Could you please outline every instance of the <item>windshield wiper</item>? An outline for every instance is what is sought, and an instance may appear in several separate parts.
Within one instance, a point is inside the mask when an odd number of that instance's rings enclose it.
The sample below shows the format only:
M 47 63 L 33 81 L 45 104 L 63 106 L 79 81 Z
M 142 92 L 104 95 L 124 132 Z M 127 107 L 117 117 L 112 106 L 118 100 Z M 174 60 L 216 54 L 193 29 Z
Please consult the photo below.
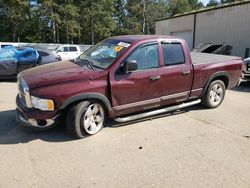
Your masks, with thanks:
M 80 65 L 87 65 L 88 68 L 92 70 L 96 70 L 95 69 L 91 61 L 84 59 L 80 59 L 76 61 L 79 62 Z

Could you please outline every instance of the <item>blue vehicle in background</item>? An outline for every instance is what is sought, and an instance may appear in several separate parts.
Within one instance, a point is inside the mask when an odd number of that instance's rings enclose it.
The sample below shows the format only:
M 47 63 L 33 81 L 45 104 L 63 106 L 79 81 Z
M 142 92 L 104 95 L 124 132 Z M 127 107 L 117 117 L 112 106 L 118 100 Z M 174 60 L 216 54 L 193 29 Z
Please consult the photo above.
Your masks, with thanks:
M 20 72 L 33 67 L 40 65 L 42 59 L 38 52 L 35 49 L 31 48 L 18 48 L 11 46 L 7 46 L 9 47 L 2 48 L 0 51 L 0 77 L 4 77 L 13 76 L 17 75 Z

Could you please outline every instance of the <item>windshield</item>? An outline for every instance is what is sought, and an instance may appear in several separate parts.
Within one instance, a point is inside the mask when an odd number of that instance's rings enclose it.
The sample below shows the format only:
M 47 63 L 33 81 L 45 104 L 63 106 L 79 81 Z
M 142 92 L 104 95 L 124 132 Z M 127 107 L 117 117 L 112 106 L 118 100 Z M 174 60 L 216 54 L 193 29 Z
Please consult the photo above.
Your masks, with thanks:
M 84 61 L 88 61 L 89 62 L 95 67 L 101 68 L 104 69 L 108 68 L 130 45 L 130 43 L 121 41 L 119 40 L 111 39 L 107 39 L 97 44 L 88 50 L 86 51 L 75 60 L 80 62 Z

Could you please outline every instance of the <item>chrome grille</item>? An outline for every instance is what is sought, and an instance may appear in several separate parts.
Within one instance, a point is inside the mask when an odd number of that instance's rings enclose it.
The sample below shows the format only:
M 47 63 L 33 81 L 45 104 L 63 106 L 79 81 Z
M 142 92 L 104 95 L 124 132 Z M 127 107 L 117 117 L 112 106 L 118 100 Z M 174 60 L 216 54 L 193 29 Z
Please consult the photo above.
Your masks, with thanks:
M 30 108 L 32 107 L 30 97 L 29 89 L 27 84 L 23 78 L 19 75 L 18 74 L 17 81 L 18 85 L 19 97 L 22 104 L 27 107 Z
M 246 72 L 249 73 L 250 73 L 250 62 L 247 62 L 246 65 Z
M 243 70 L 242 68 L 243 72 L 244 72 L 249 74 L 250 72 L 250 60 L 248 59 L 244 61 L 243 64 Z

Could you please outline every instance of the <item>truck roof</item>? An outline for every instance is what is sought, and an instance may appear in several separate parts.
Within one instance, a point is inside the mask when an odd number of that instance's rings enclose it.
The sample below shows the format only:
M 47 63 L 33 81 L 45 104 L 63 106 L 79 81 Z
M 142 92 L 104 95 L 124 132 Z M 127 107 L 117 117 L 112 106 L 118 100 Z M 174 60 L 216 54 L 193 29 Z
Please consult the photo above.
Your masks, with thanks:
M 116 36 L 111 38 L 114 39 L 125 41 L 131 43 L 137 42 L 142 40 L 155 39 L 165 39 L 163 38 L 167 39 L 172 38 L 176 39 L 180 39 L 181 38 L 171 36 L 161 35 L 126 35 L 122 36 Z

